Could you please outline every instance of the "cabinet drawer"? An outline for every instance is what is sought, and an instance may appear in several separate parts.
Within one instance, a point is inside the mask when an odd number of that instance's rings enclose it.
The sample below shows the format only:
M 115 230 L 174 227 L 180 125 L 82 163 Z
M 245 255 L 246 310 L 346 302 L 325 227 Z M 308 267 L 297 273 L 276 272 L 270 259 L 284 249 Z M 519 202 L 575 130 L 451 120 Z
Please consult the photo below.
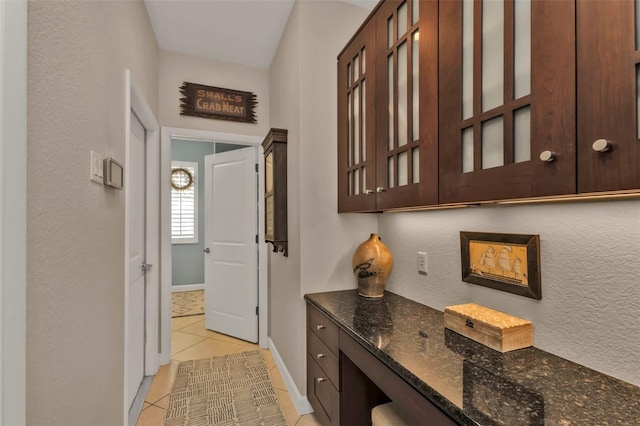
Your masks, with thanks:
M 314 414 L 321 424 L 326 425 L 340 425 L 340 395 L 338 391 L 312 357 L 308 354 L 307 359 L 307 396 L 314 410 Z
M 338 326 L 330 320 L 320 311 L 309 303 L 307 306 L 307 326 L 328 348 L 336 357 L 338 353 Z
M 332 354 L 324 343 L 312 332 L 307 332 L 307 348 L 309 356 L 314 359 L 314 360 L 323 371 L 327 377 L 338 390 L 340 389 L 339 382 L 339 365 L 337 357 Z

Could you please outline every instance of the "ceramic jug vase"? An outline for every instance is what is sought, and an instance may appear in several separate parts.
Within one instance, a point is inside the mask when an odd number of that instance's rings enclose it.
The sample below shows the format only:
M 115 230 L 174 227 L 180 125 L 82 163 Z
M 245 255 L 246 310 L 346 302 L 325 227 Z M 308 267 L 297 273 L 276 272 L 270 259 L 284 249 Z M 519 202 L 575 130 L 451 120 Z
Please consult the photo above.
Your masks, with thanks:
M 358 291 L 361 296 L 369 298 L 381 298 L 384 294 L 385 287 L 393 266 L 393 257 L 390 251 L 382 242 L 377 234 L 371 234 L 369 239 L 359 245 L 354 254 L 352 260 L 353 271 L 358 281 Z

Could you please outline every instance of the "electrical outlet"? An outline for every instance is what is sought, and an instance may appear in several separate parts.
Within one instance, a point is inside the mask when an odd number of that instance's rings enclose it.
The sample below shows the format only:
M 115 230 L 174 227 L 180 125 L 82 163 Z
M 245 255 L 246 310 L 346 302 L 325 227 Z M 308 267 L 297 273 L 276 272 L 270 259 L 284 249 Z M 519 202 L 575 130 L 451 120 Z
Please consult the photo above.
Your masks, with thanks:
M 427 253 L 425 252 L 419 252 L 417 253 L 418 257 L 418 272 L 422 274 L 427 274 Z

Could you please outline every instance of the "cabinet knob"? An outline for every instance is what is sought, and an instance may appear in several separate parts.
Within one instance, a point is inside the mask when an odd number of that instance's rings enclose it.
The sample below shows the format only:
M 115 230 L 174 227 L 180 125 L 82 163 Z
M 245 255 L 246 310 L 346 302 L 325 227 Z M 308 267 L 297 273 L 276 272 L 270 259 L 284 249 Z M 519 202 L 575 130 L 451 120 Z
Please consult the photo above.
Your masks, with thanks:
M 611 141 L 604 139 L 599 139 L 592 143 L 592 149 L 597 152 L 604 152 L 608 151 L 611 147 L 612 145 Z
M 326 379 L 321 377 L 316 379 L 317 383 L 321 383 L 325 381 L 326 381 Z
M 321 353 L 318 353 L 317 355 L 317 359 L 320 359 L 325 357 L 325 354 Z
M 317 324 L 319 325 L 316 325 L 317 330 L 321 330 L 325 328 L 325 326 L 321 324 Z
M 365 189 L 364 194 L 366 195 L 370 195 L 374 194 L 374 191 L 370 189 Z
M 376 190 L 376 192 L 381 193 L 386 191 L 386 188 L 381 187 L 377 187 Z
M 546 162 L 551 162 L 555 160 L 556 158 L 556 154 L 551 151 L 547 150 L 542 152 L 541 152 L 539 157 L 541 161 Z

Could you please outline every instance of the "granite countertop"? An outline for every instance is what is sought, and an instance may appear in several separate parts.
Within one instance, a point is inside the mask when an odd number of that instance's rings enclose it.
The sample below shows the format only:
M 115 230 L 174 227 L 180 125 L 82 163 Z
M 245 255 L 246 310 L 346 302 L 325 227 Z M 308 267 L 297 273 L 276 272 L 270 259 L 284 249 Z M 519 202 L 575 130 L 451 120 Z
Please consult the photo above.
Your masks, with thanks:
M 590 425 L 640 425 L 640 388 L 533 347 L 513 351 L 502 354 L 444 328 L 442 312 L 389 292 L 382 299 L 376 300 L 361 298 L 355 289 L 305 295 L 305 299 L 325 313 L 364 347 L 460 424 L 467 425 Z

